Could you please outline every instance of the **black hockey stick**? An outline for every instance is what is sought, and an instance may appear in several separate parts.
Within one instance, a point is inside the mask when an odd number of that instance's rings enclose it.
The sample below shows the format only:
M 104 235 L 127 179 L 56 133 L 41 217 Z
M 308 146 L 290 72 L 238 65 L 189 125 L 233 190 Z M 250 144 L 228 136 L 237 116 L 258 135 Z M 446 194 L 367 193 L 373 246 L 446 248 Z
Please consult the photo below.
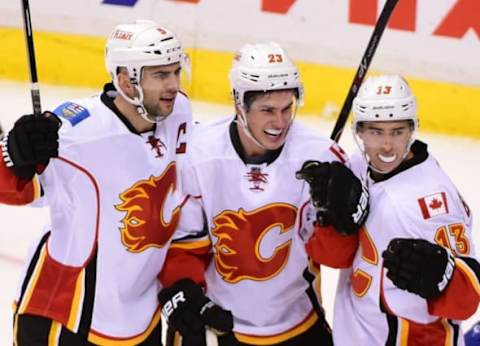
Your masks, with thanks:
M 34 47 L 33 34 L 31 23 L 29 1 L 27 0 L 22 0 L 23 15 L 24 23 L 24 29 L 26 41 L 28 56 L 31 86 L 31 95 L 32 99 L 33 111 L 34 115 L 40 116 L 41 112 L 40 92 L 38 82 Z
M 380 40 L 393 11 L 399 0 L 387 0 L 375 26 L 374 30 L 365 51 L 349 90 L 332 132 L 330 138 L 338 142 L 343 131 L 352 107 L 353 99 L 355 98 L 362 83 L 375 53 Z

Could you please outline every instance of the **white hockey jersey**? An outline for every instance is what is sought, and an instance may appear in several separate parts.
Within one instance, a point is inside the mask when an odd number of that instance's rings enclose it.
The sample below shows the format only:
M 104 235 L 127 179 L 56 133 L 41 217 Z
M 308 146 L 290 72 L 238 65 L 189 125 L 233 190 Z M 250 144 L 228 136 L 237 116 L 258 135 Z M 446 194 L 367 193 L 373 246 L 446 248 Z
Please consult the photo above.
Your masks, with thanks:
M 449 248 L 456 257 L 456 270 L 469 280 L 473 291 L 480 292 L 478 263 L 475 259 L 475 251 L 472 234 L 472 221 L 469 209 L 450 180 L 432 156 L 427 153 L 425 144 L 417 141 L 411 148 L 416 152 L 414 165 L 399 172 L 382 181 L 375 182 L 366 175 L 367 171 L 365 162 L 360 155 L 353 156 L 351 161 L 353 168 L 359 176 L 368 179 L 370 195 L 370 213 L 365 225 L 359 235 L 359 247 L 354 258 L 352 267 L 341 271 L 336 297 L 333 330 L 335 345 L 343 346 L 352 344 L 369 346 L 382 345 L 463 345 L 463 335 L 458 321 L 440 317 L 431 304 L 444 302 L 431 302 L 419 296 L 397 288 L 386 276 L 381 255 L 392 238 L 421 238 Z M 447 289 L 448 295 L 460 298 L 464 292 L 455 292 L 456 289 L 452 283 Z M 462 309 L 461 304 L 457 304 L 453 309 Z
M 216 303 L 233 313 L 235 334 L 239 340 L 252 344 L 264 344 L 270 340 L 280 341 L 301 333 L 314 323 L 318 318 L 306 293 L 308 285 L 302 274 L 308 263 L 304 242 L 299 233 L 303 212 L 310 198 L 308 184 L 295 178 L 295 174 L 306 160 L 335 161 L 346 161 L 343 151 L 331 140 L 319 136 L 297 123 L 293 124 L 282 149 L 273 153 L 271 159 L 255 164 L 245 163 L 240 156 L 236 125 L 231 116 L 207 125 L 198 125 L 194 129 L 184 171 L 182 173 L 185 192 L 191 195 L 183 209 L 179 229 L 175 236 L 174 246 L 192 248 L 195 241 L 207 243 L 214 255 L 205 273 L 207 295 Z M 209 236 L 201 238 L 205 226 Z
M 154 130 L 147 133 L 138 134 L 117 110 L 111 99 L 106 92 L 99 96 L 63 104 L 54 111 L 63 121 L 60 133 L 59 157 L 52 160 L 39 179 L 46 203 L 50 208 L 51 226 L 33 250 L 18 297 L 18 312 L 44 316 L 59 322 L 72 331 L 88 335 L 89 341 L 98 344 L 136 345 L 144 340 L 160 320 L 160 310 L 157 298 L 160 286 L 157 276 L 160 271 L 180 215 L 180 201 L 178 163 L 186 148 L 186 136 L 191 124 L 191 106 L 187 98 L 179 93 L 176 99 L 173 112 L 167 119 L 157 124 Z

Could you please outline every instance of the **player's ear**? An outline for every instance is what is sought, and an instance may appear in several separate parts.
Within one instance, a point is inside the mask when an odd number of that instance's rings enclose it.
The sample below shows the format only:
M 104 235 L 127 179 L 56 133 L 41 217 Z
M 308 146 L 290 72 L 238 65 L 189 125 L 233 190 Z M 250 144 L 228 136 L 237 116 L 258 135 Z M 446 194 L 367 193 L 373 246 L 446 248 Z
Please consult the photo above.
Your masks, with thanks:
M 130 81 L 130 79 L 127 70 L 124 68 L 120 68 L 117 76 L 118 80 L 118 85 L 127 96 L 132 97 L 134 94 L 134 88 Z

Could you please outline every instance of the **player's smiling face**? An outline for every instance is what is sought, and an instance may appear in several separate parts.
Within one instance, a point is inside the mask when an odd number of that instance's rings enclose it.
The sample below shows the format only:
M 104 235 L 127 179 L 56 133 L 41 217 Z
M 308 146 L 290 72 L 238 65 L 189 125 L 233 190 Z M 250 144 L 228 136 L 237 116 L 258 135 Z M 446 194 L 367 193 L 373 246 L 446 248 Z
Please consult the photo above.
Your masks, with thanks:
M 180 87 L 180 76 L 181 68 L 179 63 L 175 63 L 169 65 L 145 67 L 143 68 L 141 84 L 144 94 L 144 104 L 147 111 L 150 114 L 158 116 L 167 116 L 173 111 L 174 102 Z
M 253 136 L 264 148 L 261 148 L 249 138 L 243 138 L 242 143 L 247 154 L 252 155 L 264 154 L 268 150 L 274 150 L 279 148 L 284 144 L 295 110 L 295 98 L 294 91 L 290 90 L 281 90 L 279 91 L 271 91 L 257 97 L 252 103 L 246 115 L 248 126 Z
M 398 167 L 405 158 L 406 152 L 410 140 L 413 133 L 412 127 L 410 121 L 399 121 L 397 122 L 364 122 L 360 128 L 358 134 L 363 144 L 365 152 L 369 159 L 371 167 L 380 173 L 387 173 Z

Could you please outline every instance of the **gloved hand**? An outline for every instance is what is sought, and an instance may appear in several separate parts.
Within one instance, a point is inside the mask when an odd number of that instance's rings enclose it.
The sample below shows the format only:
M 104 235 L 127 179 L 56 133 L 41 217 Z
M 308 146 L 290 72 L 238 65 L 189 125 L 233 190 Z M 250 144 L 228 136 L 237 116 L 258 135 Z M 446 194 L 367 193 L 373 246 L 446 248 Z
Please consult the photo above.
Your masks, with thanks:
M 228 333 L 233 330 L 233 317 L 230 311 L 223 309 L 204 295 L 202 287 L 189 279 L 183 279 L 178 281 L 173 286 L 164 289 L 160 292 L 158 297 L 161 305 L 163 314 L 172 328 L 179 331 L 182 336 L 189 338 L 203 334 L 206 326 L 212 328 L 219 334 Z
M 39 173 L 39 169 L 43 169 L 48 165 L 50 158 L 58 156 L 58 131 L 61 125 L 61 122 L 54 113 L 46 111 L 40 116 L 34 116 L 33 114 L 25 115 L 16 121 L 13 128 L 3 140 L 2 145 L 3 157 L 6 164 L 14 173 L 18 177 L 24 180 L 31 180 L 35 173 Z
M 322 162 L 309 160 L 304 163 L 301 168 L 296 174 L 297 179 L 304 179 L 310 186 L 310 192 L 313 205 L 316 209 L 317 215 L 317 221 L 320 226 L 326 226 L 331 225 L 339 232 L 348 235 L 355 234 L 363 224 L 369 212 L 368 195 L 367 187 L 345 166 L 339 162 Z
M 399 288 L 418 295 L 426 299 L 430 299 L 435 298 L 441 294 L 447 286 L 453 275 L 455 264 L 453 256 L 444 248 L 436 244 L 431 243 L 423 239 L 416 239 L 394 238 L 390 242 L 387 248 L 382 254 L 384 261 L 384 267 L 388 269 L 387 277 Z

